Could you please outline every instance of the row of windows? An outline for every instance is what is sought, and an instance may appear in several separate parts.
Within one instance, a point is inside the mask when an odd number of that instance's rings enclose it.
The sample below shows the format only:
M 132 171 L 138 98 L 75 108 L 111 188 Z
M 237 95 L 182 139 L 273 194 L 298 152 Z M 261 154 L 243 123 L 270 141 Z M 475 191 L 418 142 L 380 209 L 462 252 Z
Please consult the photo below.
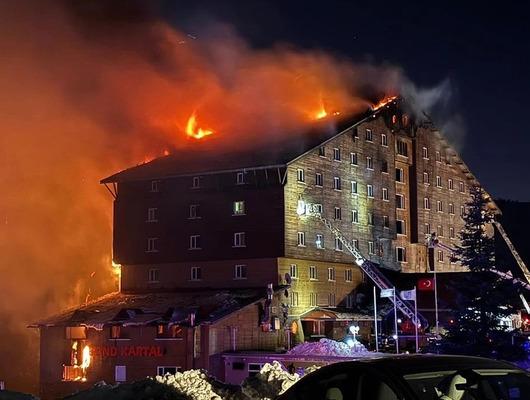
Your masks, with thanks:
M 308 272 L 309 280 L 319 280 L 318 268 L 315 266 L 308 266 Z M 291 278 L 296 279 L 300 278 L 299 274 L 298 265 L 296 264 L 290 264 L 290 274 Z M 327 267 L 327 277 L 328 281 L 336 281 L 335 267 Z M 344 282 L 352 282 L 353 276 L 353 272 L 351 268 L 347 268 L 344 272 Z
M 238 280 L 243 279 L 247 279 L 247 265 L 243 264 L 234 265 L 233 274 L 233 279 Z M 189 279 L 192 281 L 201 281 L 203 278 L 202 268 L 199 266 L 194 266 L 190 268 L 190 272 Z M 156 283 L 160 282 L 160 270 L 157 268 L 152 268 L 148 270 L 148 283 Z
M 246 247 L 246 232 L 237 232 L 233 234 L 233 242 L 232 247 L 239 248 Z M 201 250 L 201 235 L 189 235 L 189 250 Z M 146 252 L 158 252 L 158 237 L 151 237 L 147 239 L 147 247 Z
M 444 212 L 444 205 L 443 201 L 437 199 L 436 204 L 436 211 L 442 213 Z M 425 197 L 423 203 L 423 208 L 427 210 L 431 210 L 431 201 L 429 197 Z M 454 203 L 450 202 L 448 205 L 448 213 L 454 216 L 455 212 L 455 207 Z M 465 214 L 465 206 L 461 205 L 460 208 L 460 215 L 462 218 Z
M 429 223 L 425 223 L 424 226 L 424 234 L 426 235 L 430 235 L 435 232 L 431 231 L 431 226 Z M 438 225 L 437 228 L 436 232 L 437 236 L 444 237 L 445 233 L 444 231 L 444 227 L 442 225 Z M 455 229 L 452 225 L 449 228 L 449 238 L 454 239 L 456 238 Z
M 401 183 L 405 183 L 405 179 L 404 170 L 401 168 L 395 168 L 395 180 Z M 305 170 L 301 168 L 297 168 L 297 182 L 306 183 L 306 177 Z M 318 187 L 323 187 L 324 178 L 322 173 L 315 173 L 315 185 Z M 374 170 L 374 162 L 372 157 L 366 157 L 366 168 L 369 170 Z M 381 173 L 389 173 L 388 162 L 386 161 L 382 161 L 381 166 Z M 351 162 L 352 165 L 358 165 L 356 153 L 351 153 L 352 157 Z
M 444 157 L 445 159 L 446 164 L 450 164 L 449 157 L 446 153 L 445 158 L 440 151 L 435 151 L 435 162 L 442 163 Z M 422 149 L 422 158 L 427 160 L 430 158 L 429 155 L 429 151 L 427 147 L 423 146 Z
M 246 177 L 246 172 L 241 171 L 235 173 L 235 185 L 243 185 L 248 183 Z M 194 176 L 191 180 L 191 189 L 198 189 L 203 187 L 202 182 L 202 176 Z M 160 192 L 161 186 L 161 180 L 151 180 L 150 192 L 156 193 Z
M 295 291 L 291 291 L 289 295 L 290 295 L 290 307 L 296 307 L 300 305 L 299 298 L 299 293 Z M 313 307 L 318 306 L 318 294 L 314 292 L 309 292 L 309 305 Z M 336 307 L 336 293 L 327 293 L 327 306 Z M 346 298 L 346 307 L 351 308 L 353 307 L 353 296 L 349 294 Z
M 423 175 L 423 183 L 427 185 L 430 185 L 430 174 L 424 170 Z M 454 190 L 454 181 L 452 178 L 448 178 L 447 182 L 447 186 L 450 191 Z M 438 175 L 436 177 L 436 187 L 441 188 L 443 188 L 442 177 Z M 458 183 L 459 187 L 459 192 L 461 193 L 465 193 L 465 185 L 463 181 L 459 181 Z
M 232 203 L 232 216 L 237 216 L 246 215 L 245 201 L 239 200 Z M 191 204 L 189 206 L 188 219 L 201 219 L 201 208 L 200 204 Z M 158 221 L 158 208 L 154 207 L 147 208 L 147 218 L 146 222 L 153 223 Z

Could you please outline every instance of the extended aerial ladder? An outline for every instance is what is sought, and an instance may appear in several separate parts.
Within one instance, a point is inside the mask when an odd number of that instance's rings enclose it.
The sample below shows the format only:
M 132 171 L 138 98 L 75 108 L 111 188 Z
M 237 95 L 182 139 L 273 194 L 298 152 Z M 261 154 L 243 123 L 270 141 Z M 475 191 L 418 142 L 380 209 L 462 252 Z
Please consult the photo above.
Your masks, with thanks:
M 389 289 L 396 290 L 394 286 L 379 270 L 375 265 L 361 254 L 342 233 L 339 229 L 334 226 L 331 222 L 322 216 L 318 209 L 313 209 L 312 205 L 304 202 L 300 200 L 298 205 L 297 212 L 300 215 L 305 214 L 319 219 L 353 256 L 355 259 L 355 264 L 359 266 L 364 273 L 369 277 L 380 290 Z M 396 295 L 388 298 L 394 304 L 394 298 L 396 307 L 408 318 L 416 325 L 426 327 L 428 322 L 422 315 L 418 314 L 418 321 L 416 321 L 414 307 L 408 302 L 401 299 L 396 292 Z

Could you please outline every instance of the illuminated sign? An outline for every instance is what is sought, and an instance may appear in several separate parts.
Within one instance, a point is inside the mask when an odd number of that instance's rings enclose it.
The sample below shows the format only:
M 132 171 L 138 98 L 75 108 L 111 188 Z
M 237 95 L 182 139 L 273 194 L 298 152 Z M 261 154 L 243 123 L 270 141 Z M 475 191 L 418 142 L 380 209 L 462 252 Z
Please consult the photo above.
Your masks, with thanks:
M 117 357 L 160 357 L 164 355 L 164 351 L 161 346 L 94 346 L 91 349 L 91 355 L 98 358 Z

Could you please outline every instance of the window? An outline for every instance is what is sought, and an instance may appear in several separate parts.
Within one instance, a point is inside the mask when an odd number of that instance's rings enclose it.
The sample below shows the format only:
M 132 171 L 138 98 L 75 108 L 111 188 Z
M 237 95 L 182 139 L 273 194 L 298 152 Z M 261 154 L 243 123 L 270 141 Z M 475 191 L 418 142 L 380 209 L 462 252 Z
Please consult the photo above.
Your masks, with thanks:
M 245 176 L 244 172 L 238 172 L 236 176 L 236 184 L 239 185 L 245 184 Z
M 148 208 L 147 213 L 147 218 L 146 222 L 158 222 L 157 215 L 157 208 Z
M 438 176 L 437 174 L 436 179 L 436 186 L 440 188 L 442 187 L 442 180 L 441 176 Z
M 454 190 L 454 184 L 453 179 L 449 178 L 448 181 L 448 186 L 449 190 Z
M 444 235 L 444 231 L 443 226 L 439 225 L 438 224 L 437 230 L 437 234 L 439 237 L 443 237 Z
M 148 282 L 152 283 L 159 282 L 159 276 L 160 272 L 158 268 L 152 268 L 148 270 Z
M 455 212 L 454 203 L 449 203 L 449 214 L 455 215 L 454 214 Z
M 297 307 L 299 304 L 299 294 L 300 293 L 291 291 L 290 296 L 290 306 L 293 307 Z
M 430 183 L 429 173 L 427 172 L 423 172 L 423 183 L 427 185 Z
M 314 213 L 315 212 L 321 214 L 323 213 L 323 208 L 322 204 L 315 203 L 313 206 Z
M 359 217 L 358 210 L 352 210 L 352 221 L 350 222 L 355 223 L 359 223 Z
M 189 206 L 189 219 L 195 219 L 200 218 L 200 205 L 197 204 L 193 204 Z
M 404 195 L 400 194 L 396 194 L 395 199 L 396 197 L 396 208 L 399 209 L 405 209 L 405 202 Z
M 463 217 L 465 216 L 465 206 L 460 206 L 460 216 Z
M 252 377 L 258 374 L 263 366 L 265 364 L 253 363 L 249 363 L 248 366 L 248 376 L 251 377 Z
M 313 292 L 311 292 L 310 295 L 310 306 L 314 306 L 313 307 L 317 305 L 317 294 Z
M 395 171 L 395 178 L 396 182 L 404 183 L 404 170 L 401 168 L 396 168 Z
M 381 145 L 385 147 L 389 146 L 388 145 L 388 140 L 387 135 L 383 133 L 382 135 L 381 133 Z
M 381 172 L 384 173 L 388 173 L 388 162 L 385 160 L 382 161 Z
M 246 247 L 246 233 L 244 232 L 236 232 L 235 234 L 234 232 L 233 243 L 233 247 Z
M 424 200 L 424 209 L 430 209 L 430 199 L 427 197 L 425 197 Z
M 441 153 L 438 151 L 436 151 L 435 156 L 436 162 L 442 162 L 442 160 Z
M 397 262 L 406 262 L 406 249 L 402 247 L 396 247 L 396 258 Z
M 154 237 L 150 238 L 147 238 L 147 247 L 146 252 L 158 252 L 157 245 L 158 238 Z
M 439 212 L 443 212 L 443 202 L 441 201 L 437 201 L 437 211 Z
M 351 191 L 352 195 L 357 194 L 358 194 L 358 185 L 356 181 L 351 181 Z
M 372 212 L 368 212 L 367 215 L 368 221 L 368 225 L 374 225 L 374 214 Z
M 247 266 L 242 264 L 238 264 L 234 266 L 234 279 L 246 279 L 247 277 Z
M 385 201 L 389 201 L 389 197 L 388 190 L 387 188 L 382 188 L 382 199 Z
M 160 187 L 159 186 L 160 181 L 158 180 L 154 180 L 152 181 L 151 182 L 151 189 L 150 191 L 154 193 L 157 192 L 159 192 Z
M 201 267 L 193 266 L 195 267 L 191 267 L 191 280 L 194 281 L 201 280 L 202 278 L 202 276 Z
M 350 164 L 354 165 L 358 165 L 358 157 L 357 153 L 353 152 L 351 153 L 350 154 Z
M 402 125 L 406 127 L 408 124 L 409 120 L 408 115 L 404 115 L 406 114 L 402 115 Z
M 316 237 L 316 247 L 319 249 L 324 249 L 324 239 L 322 234 L 317 234 Z
M 162 376 L 169 374 L 173 375 L 182 370 L 182 368 L 178 366 L 158 366 L 157 369 L 157 375 Z
M 316 280 L 318 279 L 317 270 L 316 266 L 309 266 L 309 279 L 312 280 Z
M 298 269 L 297 264 L 291 264 L 290 267 L 290 274 L 291 278 L 298 279 Z
M 397 122 L 397 117 L 396 115 L 392 115 L 392 124 L 396 124 Z
M 197 176 L 192 178 L 192 188 L 197 189 L 195 188 L 200 188 L 201 184 L 201 180 L 199 176 L 198 178 Z
M 117 325 L 112 325 L 110 331 L 110 338 L 113 339 L 120 339 L 121 337 L 121 326 Z
M 297 181 L 300 182 L 305 182 L 305 177 L 304 170 L 302 169 L 297 169 Z
M 298 242 L 298 246 L 306 247 L 305 236 L 305 232 L 298 232 L 297 235 Z
M 373 185 L 369 184 L 367 186 L 367 196 L 371 198 L 375 197 L 374 196 L 374 192 Z
M 200 249 L 201 247 L 200 239 L 200 235 L 191 235 L 189 238 L 189 249 L 192 250 Z
M 336 305 L 336 294 L 334 293 L 329 293 L 328 298 L 328 302 L 330 307 L 335 307 Z
M 397 154 L 403 156 L 408 157 L 408 147 L 406 142 L 399 139 L 397 139 L 396 144 L 396 148 Z
M 368 252 L 370 255 L 374 255 L 375 253 L 375 243 L 372 241 L 368 241 Z
M 370 170 L 372 170 L 374 169 L 373 164 L 373 158 L 368 156 L 366 158 L 366 168 Z
M 337 238 L 335 238 L 335 250 L 338 251 L 343 251 L 343 245 L 341 241 Z
M 444 260 L 444 254 L 442 250 L 438 250 L 437 253 L 437 261 L 439 262 L 443 262 Z
M 345 268 L 345 281 L 348 282 L 352 282 L 353 273 L 351 268 L 347 268 L 346 270 Z
M 424 234 L 426 234 L 430 235 L 432 232 L 431 233 L 431 228 L 429 223 L 425 223 L 424 226 Z
M 383 215 L 383 228 L 387 228 L 388 230 L 389 226 L 389 216 L 387 215 Z
M 449 235 L 451 239 L 454 239 L 455 237 L 455 231 L 454 227 L 450 227 L 449 230 Z
M 115 365 L 115 382 L 126 382 L 126 366 L 122 365 Z
M 459 189 L 460 193 L 465 193 L 465 189 L 464 182 L 460 181 L 459 184 Z
M 319 149 L 319 156 L 321 157 L 325 157 L 325 148 L 324 146 L 320 146 Z
M 335 281 L 335 269 L 333 267 L 329 267 L 328 270 L 328 281 Z
M 373 142 L 373 133 L 371 129 L 366 129 L 365 133 L 365 137 L 366 141 L 371 142 Z
M 245 215 L 245 202 L 240 200 L 238 201 L 234 201 L 233 204 L 233 214 L 234 216 L 241 215 Z
M 337 220 L 341 220 L 341 208 L 337 207 L 335 207 L 334 210 L 334 219 Z
M 429 155 L 427 147 L 422 147 L 422 158 L 424 159 L 428 159 L 429 157 Z
M 399 234 L 405 235 L 406 233 L 405 221 L 401 220 L 396 220 L 396 233 Z
M 353 239 L 352 242 L 352 247 L 353 247 L 357 250 L 359 250 L 359 240 L 357 239 Z
M 353 294 L 348 294 L 346 297 L 346 308 L 353 308 L 354 304 L 354 298 Z
M 341 159 L 341 153 L 339 148 L 334 148 L 333 151 L 333 160 L 338 161 L 342 160 Z
M 341 190 L 341 178 L 339 177 L 334 177 L 333 180 L 333 189 L 336 190 Z
M 316 173 L 315 178 L 315 185 L 319 187 L 322 187 L 323 185 L 323 177 L 322 173 Z

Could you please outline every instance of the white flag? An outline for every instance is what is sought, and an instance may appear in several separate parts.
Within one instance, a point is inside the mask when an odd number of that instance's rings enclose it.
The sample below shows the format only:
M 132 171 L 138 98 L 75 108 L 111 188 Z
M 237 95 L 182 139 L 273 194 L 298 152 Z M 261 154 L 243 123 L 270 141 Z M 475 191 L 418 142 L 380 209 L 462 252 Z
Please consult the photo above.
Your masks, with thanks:
M 400 293 L 400 297 L 404 300 L 416 301 L 416 293 L 415 289 L 410 290 L 402 291 Z
M 391 288 L 387 289 L 381 289 L 380 297 L 382 298 L 386 298 L 393 297 L 394 295 L 394 288 Z

